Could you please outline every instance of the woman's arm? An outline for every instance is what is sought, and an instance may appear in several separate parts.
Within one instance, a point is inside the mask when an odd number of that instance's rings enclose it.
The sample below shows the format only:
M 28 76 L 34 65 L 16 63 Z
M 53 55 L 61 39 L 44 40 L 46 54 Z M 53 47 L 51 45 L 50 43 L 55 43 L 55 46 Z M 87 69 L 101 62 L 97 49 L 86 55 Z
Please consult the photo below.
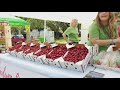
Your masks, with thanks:
M 63 33 L 62 35 L 65 41 L 68 42 L 68 37 L 67 39 L 66 34 Z
M 68 39 L 67 35 L 68 37 L 71 32 L 71 27 L 68 27 L 62 35 L 64 39 L 67 43 L 71 43 L 70 39 L 69 41 Z
M 115 44 L 119 42 L 120 42 L 120 38 L 115 39 L 111 40 L 113 39 L 101 40 L 98 38 L 93 38 L 89 40 L 95 45 L 96 44 L 100 46 L 104 46 L 109 45 L 113 43 L 115 43 Z

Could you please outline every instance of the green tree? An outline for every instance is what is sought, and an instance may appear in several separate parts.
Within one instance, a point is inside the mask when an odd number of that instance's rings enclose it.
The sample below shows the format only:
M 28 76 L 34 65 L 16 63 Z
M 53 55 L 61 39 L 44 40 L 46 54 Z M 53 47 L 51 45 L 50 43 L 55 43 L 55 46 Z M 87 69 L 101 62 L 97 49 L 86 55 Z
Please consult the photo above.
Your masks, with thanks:
M 58 32 L 60 30 L 65 31 L 69 25 L 69 23 L 60 22 L 54 21 L 47 21 L 47 27 L 51 29 L 53 31 Z
M 20 17 L 18 17 L 30 23 L 30 28 L 33 29 L 43 29 L 44 27 L 44 20 L 36 19 L 32 18 Z
M 25 20 L 30 23 L 31 29 L 39 29 L 44 28 L 44 21 L 42 20 L 37 19 L 33 19 L 29 18 L 30 19 Z

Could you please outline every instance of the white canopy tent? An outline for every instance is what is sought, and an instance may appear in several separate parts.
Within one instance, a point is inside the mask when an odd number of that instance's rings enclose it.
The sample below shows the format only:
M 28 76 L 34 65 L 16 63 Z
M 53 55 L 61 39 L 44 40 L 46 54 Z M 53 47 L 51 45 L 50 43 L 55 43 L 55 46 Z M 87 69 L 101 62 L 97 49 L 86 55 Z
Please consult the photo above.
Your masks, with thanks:
M 40 19 L 44 20 L 44 33 L 46 29 L 46 20 L 57 21 L 63 22 L 70 23 L 73 18 L 79 19 L 78 20 L 78 22 L 82 24 L 82 29 L 84 29 L 88 28 L 88 27 L 95 18 L 96 18 L 97 12 L 0 12 L 0 16 L 7 16 L 5 15 L 9 16 L 7 15 L 14 16 L 18 16 L 30 18 Z M 45 38 L 45 35 L 44 36 Z
M 0 16 L 9 16 L 7 15 L 12 16 L 18 16 L 30 18 L 33 18 L 45 20 L 57 21 L 70 23 L 73 18 L 74 18 L 78 19 L 79 23 L 85 24 L 83 23 L 88 23 L 95 19 L 97 12 L 0 12 Z
M 96 18 L 97 12 L 11 12 L 8 14 L 15 16 L 20 16 L 24 17 L 33 18 L 45 20 L 57 21 L 70 23 L 73 18 L 74 18 L 78 19 L 79 23 L 83 24 L 82 25 L 83 30 L 84 28 L 88 28 L 88 27 L 92 21 Z

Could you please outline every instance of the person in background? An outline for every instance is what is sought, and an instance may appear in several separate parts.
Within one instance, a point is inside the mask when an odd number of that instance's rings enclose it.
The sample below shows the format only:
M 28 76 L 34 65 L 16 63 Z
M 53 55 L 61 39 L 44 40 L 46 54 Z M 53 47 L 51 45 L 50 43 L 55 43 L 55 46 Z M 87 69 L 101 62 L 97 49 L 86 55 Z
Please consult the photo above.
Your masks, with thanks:
M 23 35 L 26 40 L 26 31 L 24 29 L 23 34 Z
M 14 35 L 14 38 L 19 38 L 18 34 L 16 32 Z
M 112 12 L 98 12 L 98 14 L 95 21 L 93 21 L 93 22 L 89 29 L 89 41 L 88 45 L 93 45 L 97 44 L 99 47 L 99 51 L 103 51 L 102 50 L 106 51 L 110 45 L 113 45 L 120 42 L 120 39 L 118 35 L 117 27 L 114 21 L 114 16 Z
M 73 19 L 71 22 L 70 28 L 69 26 L 67 29 L 68 30 L 64 30 L 66 31 L 62 34 L 64 39 L 65 39 L 68 44 L 78 44 L 79 40 L 78 37 L 79 39 L 78 34 L 79 36 L 77 25 L 78 27 L 78 20 L 77 19 Z
M 35 40 L 34 35 L 32 31 L 32 29 L 29 31 L 31 31 L 30 34 L 30 40 L 33 41 Z

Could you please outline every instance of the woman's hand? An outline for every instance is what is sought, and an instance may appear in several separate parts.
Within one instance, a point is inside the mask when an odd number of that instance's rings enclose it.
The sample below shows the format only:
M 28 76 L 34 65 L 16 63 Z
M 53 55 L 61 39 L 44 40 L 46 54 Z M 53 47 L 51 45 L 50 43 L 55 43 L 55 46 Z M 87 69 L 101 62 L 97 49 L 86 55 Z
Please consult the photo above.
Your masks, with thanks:
M 114 43 L 119 43 L 120 41 L 120 37 L 118 37 L 118 38 L 113 40 Z
M 67 41 L 68 44 L 72 45 L 74 43 L 71 41 Z

